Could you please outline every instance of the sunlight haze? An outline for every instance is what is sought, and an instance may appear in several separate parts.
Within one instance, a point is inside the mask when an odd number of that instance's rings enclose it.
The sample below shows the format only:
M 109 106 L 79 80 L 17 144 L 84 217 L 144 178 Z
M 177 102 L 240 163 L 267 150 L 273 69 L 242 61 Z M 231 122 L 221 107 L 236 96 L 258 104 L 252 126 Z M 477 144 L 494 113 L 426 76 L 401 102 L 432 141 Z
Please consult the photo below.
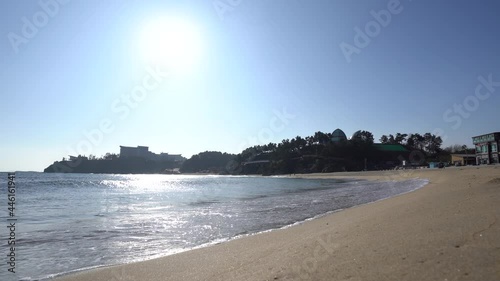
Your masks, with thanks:
M 390 0 L 362 1 L 200 1 L 96 1 L 31 0 L 27 1 L 2 1 L 0 12 L 0 54 L 2 91 L 0 171 L 41 171 L 52 163 L 70 155 L 101 155 L 120 152 L 120 146 L 148 146 L 151 152 L 181 154 L 187 158 L 204 150 L 237 153 L 250 146 L 310 135 L 318 131 L 332 132 L 339 127 L 349 136 L 360 129 L 372 132 L 377 143 L 382 134 L 431 132 L 443 136 L 443 147 L 455 144 L 473 146 L 471 137 L 500 130 L 498 119 L 500 85 L 499 1 L 398 1 Z

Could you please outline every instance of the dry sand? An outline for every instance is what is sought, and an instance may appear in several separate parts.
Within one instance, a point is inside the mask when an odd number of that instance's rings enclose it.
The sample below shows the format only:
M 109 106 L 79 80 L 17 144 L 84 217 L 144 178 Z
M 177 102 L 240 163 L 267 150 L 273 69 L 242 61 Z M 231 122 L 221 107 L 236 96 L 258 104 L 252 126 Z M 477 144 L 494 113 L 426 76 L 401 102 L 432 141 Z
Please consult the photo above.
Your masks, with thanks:
M 380 280 L 500 280 L 500 185 L 500 166 L 451 168 L 434 170 L 317 174 L 300 177 L 337 177 L 364 178 L 372 180 L 398 180 L 408 178 L 428 178 L 430 183 L 417 191 L 335 213 L 292 227 L 251 236 L 208 247 L 148 261 L 93 270 L 62 277 L 56 280 L 94 281 L 169 280 Z

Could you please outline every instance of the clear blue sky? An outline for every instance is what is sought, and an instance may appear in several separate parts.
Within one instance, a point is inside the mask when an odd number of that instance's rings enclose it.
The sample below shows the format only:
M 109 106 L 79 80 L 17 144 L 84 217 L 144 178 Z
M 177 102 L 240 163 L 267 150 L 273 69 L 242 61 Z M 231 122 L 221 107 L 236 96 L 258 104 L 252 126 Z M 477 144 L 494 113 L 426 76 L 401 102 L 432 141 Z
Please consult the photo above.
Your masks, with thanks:
M 187 157 L 207 149 L 235 153 L 248 146 L 295 137 L 311 135 L 317 131 L 330 132 L 340 127 L 349 135 L 360 129 L 371 131 L 377 140 L 383 134 L 441 131 L 446 136 L 445 145 L 464 144 L 471 146 L 471 136 L 500 130 L 500 43 L 500 1 L 461 1 L 401 0 L 398 6 L 395 0 L 365 1 L 228 0 L 210 1 L 76 1 L 10 1 L 0 2 L 0 56 L 1 66 L 0 171 L 42 170 L 54 161 L 71 154 L 93 154 L 99 156 L 108 152 L 119 153 L 119 145 L 145 145 L 155 152 L 180 153 Z M 144 87 L 145 79 L 149 88 L 138 102 L 127 103 L 120 98 Z M 355 42 L 356 27 L 371 33 L 370 42 Z M 479 98 L 474 95 L 481 75 L 487 80 L 490 74 L 493 86 L 479 88 Z M 347 60 L 340 46 L 344 42 L 358 49 Z M 382 24 L 373 24 L 372 10 L 381 13 Z M 461 114 L 453 106 L 468 103 Z M 173 26 L 179 30 L 173 32 L 161 33 Z M 159 71 L 155 80 L 150 73 Z M 89 139 L 84 132 L 94 132 Z M 171 18 L 180 24 L 169 24 Z M 164 62 L 165 57 L 176 63 Z

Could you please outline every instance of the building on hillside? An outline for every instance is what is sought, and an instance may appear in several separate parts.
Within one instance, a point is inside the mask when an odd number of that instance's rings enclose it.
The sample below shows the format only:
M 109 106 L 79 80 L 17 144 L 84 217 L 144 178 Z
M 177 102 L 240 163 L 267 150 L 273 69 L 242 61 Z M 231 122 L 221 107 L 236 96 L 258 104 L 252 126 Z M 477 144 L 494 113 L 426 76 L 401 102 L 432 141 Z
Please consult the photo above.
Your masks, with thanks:
M 451 154 L 451 163 L 454 165 L 459 165 L 463 166 L 470 165 L 475 165 L 476 163 L 476 155 L 474 154 Z
M 337 143 L 342 141 L 346 141 L 347 139 L 346 135 L 341 129 L 337 129 L 332 133 L 331 140 L 332 142 Z
M 383 169 L 393 168 L 397 166 L 416 166 L 420 163 L 414 163 L 409 160 L 412 160 L 410 156 L 411 152 L 402 145 L 400 144 L 384 144 L 376 143 L 371 145 L 375 150 L 376 154 L 372 155 L 376 158 L 371 160 L 375 166 L 374 169 L 378 170 Z M 419 159 L 413 159 L 414 162 Z
M 120 146 L 120 158 L 140 158 L 160 162 L 173 162 L 182 161 L 185 159 L 179 154 L 171 154 L 165 153 L 157 154 L 150 151 L 148 147 L 144 146 L 132 147 Z
M 151 153 L 151 157 L 155 159 L 156 161 L 169 162 L 183 161 L 185 159 L 180 155 L 182 154 L 173 154 L 165 153 L 157 154 L 150 152 Z
M 120 146 L 120 158 L 128 158 L 135 157 L 140 158 L 149 159 L 149 148 L 145 146 L 132 147 Z
M 473 143 L 476 149 L 476 165 L 485 164 L 494 164 L 499 163 L 499 150 L 500 136 L 500 132 L 495 132 L 487 134 L 473 137 L 472 136 Z

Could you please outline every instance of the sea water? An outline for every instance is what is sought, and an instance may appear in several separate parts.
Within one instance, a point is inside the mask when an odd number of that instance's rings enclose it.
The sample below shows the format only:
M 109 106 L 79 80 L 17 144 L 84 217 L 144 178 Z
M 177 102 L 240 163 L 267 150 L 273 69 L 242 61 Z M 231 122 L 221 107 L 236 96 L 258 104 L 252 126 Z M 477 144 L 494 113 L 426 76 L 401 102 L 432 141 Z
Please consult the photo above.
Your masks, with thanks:
M 330 212 L 386 198 L 415 190 L 426 184 L 427 180 L 417 179 L 402 181 L 375 182 L 352 179 L 347 180 L 329 179 L 296 179 L 283 177 L 155 175 L 52 174 L 36 173 L 16 173 L 16 180 L 16 274 L 8 272 L 7 257 L 9 250 L 7 243 L 8 231 L 7 173 L 0 173 L 0 241 L 2 251 L 0 257 L 0 280 L 37 280 L 95 267 L 134 262 L 163 256 L 264 231 L 288 226 Z

